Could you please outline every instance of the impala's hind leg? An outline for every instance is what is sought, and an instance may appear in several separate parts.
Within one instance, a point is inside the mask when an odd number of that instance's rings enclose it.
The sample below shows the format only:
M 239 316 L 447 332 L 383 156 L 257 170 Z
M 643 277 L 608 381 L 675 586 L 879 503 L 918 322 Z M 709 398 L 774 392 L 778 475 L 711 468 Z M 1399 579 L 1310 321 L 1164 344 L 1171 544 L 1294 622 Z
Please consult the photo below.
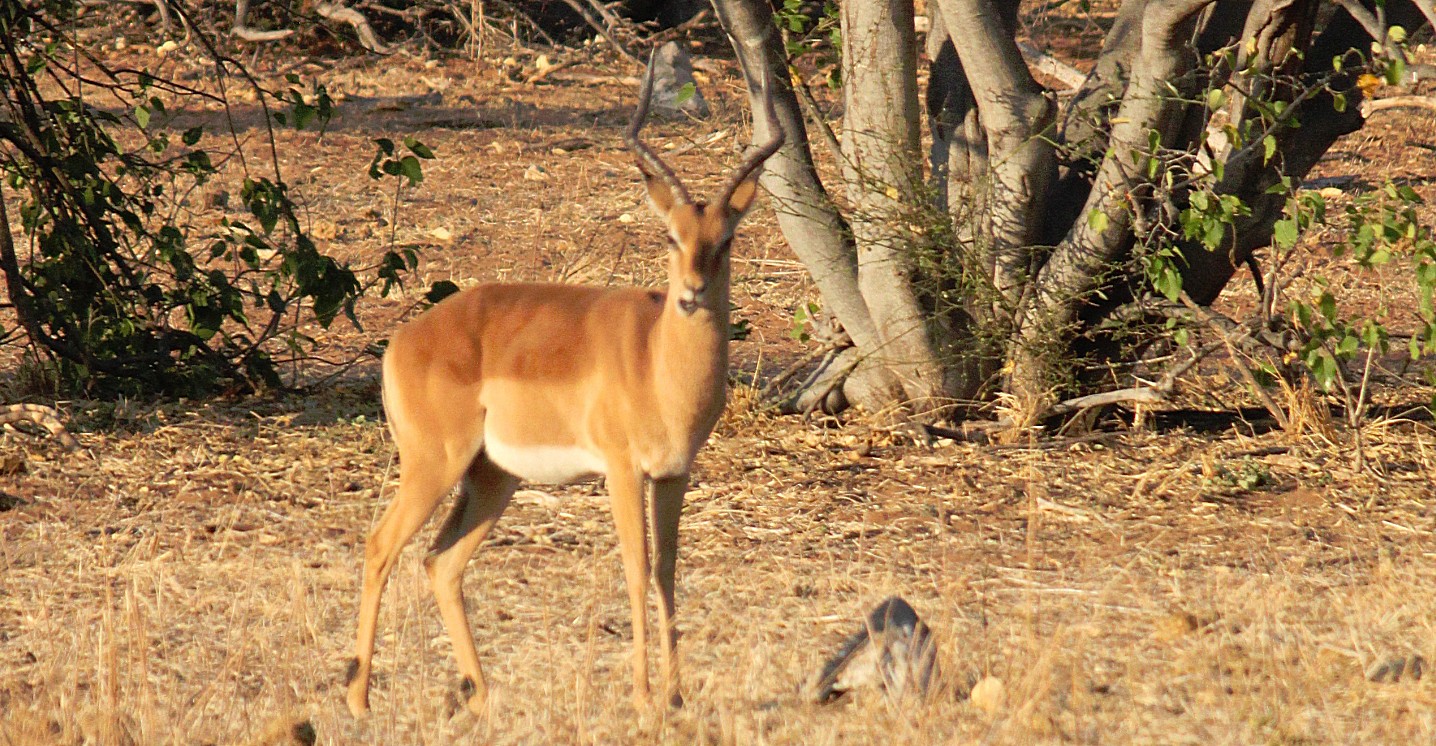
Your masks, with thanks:
M 357 719 L 368 712 L 368 693 L 377 622 L 382 594 L 390 574 L 403 548 L 434 511 L 439 502 L 458 480 L 463 466 L 454 467 L 443 453 L 402 452 L 398 492 L 367 539 L 356 643 L 356 658 L 350 663 L 347 698 L 349 709 Z
M 518 479 L 500 469 L 481 453 L 474 460 L 466 473 L 459 498 L 426 556 L 425 565 L 442 619 L 453 645 L 458 666 L 463 678 L 467 706 L 476 715 L 481 715 L 488 694 L 466 611 L 462 587 L 463 572 L 474 552 L 501 516 L 518 484 Z

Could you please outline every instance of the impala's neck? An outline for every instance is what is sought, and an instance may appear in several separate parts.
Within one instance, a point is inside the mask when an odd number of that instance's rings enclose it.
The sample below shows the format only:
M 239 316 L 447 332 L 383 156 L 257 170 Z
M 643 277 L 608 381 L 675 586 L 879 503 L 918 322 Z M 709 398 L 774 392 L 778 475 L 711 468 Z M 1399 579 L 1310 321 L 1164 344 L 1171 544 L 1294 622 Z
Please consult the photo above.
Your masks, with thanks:
M 684 286 L 676 275 L 671 277 L 665 303 L 656 328 L 653 350 L 655 375 L 659 384 L 664 419 L 684 427 L 699 425 L 704 437 L 721 410 L 726 396 L 730 307 L 728 264 L 725 260 L 709 281 L 703 304 L 690 314 L 684 313 L 679 303 Z

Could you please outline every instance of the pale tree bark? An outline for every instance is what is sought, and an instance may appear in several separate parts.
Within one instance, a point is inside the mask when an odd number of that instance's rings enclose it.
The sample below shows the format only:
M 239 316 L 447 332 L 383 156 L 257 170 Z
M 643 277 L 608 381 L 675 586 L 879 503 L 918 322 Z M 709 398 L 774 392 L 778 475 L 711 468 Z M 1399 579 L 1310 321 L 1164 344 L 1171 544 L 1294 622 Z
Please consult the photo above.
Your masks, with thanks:
M 930 74 L 926 100 L 932 132 L 929 189 L 921 189 L 912 0 L 849 0 L 842 4 L 844 93 L 843 154 L 851 238 L 813 232 L 811 224 L 841 224 L 837 211 L 783 224 L 841 322 L 852 330 L 856 357 L 896 375 L 901 384 L 885 390 L 911 412 L 953 411 L 941 406 L 990 382 L 986 395 L 1001 394 L 1017 425 L 1084 407 L 1060 401 L 1127 364 L 1122 357 L 1150 342 L 1124 340 L 1112 324 L 1151 313 L 1154 290 L 1142 269 L 1154 220 L 1169 227 L 1197 188 L 1236 197 L 1251 210 L 1232 224 L 1231 240 L 1216 248 L 1167 232 L 1184 292 L 1198 304 L 1212 303 L 1242 265 L 1268 244 L 1287 197 L 1267 189 L 1287 177 L 1299 181 L 1338 139 L 1363 123 L 1356 77 L 1382 24 L 1400 24 L 1413 34 L 1432 17 L 1430 0 L 1389 0 L 1378 13 L 1373 0 L 1340 0 L 1350 11 L 1316 0 L 1126 0 L 1120 7 L 1093 70 L 1059 118 L 1053 96 L 1034 79 L 1017 43 L 1019 3 L 994 0 L 930 0 Z M 749 91 L 756 91 L 754 64 L 780 69 L 782 49 L 767 35 L 768 5 L 760 0 L 717 0 L 721 16 L 749 70 Z M 802 124 L 794 104 L 786 120 L 795 159 L 811 169 L 805 140 L 792 138 Z M 1212 137 L 1226 121 L 1243 128 L 1250 120 L 1256 127 L 1225 146 Z M 831 208 L 813 176 L 805 180 L 803 201 Z M 1222 89 L 1228 103 L 1219 122 L 1207 106 L 1209 89 Z M 948 244 L 934 246 L 921 222 L 937 215 L 949 222 L 934 229 Z M 1248 96 L 1287 105 L 1284 114 L 1250 104 Z M 742 6 L 763 23 L 736 24 L 733 9 Z M 1332 58 L 1343 54 L 1354 63 L 1333 75 Z
M 907 395 L 906 403 L 915 414 L 940 411 L 950 403 L 946 394 L 944 365 L 937 359 L 938 330 L 915 285 L 913 206 L 923 193 L 916 78 L 916 43 L 912 0 L 878 0 L 845 3 L 840 10 L 844 42 L 842 66 L 846 111 L 843 120 L 843 167 L 852 213 L 850 222 L 857 247 L 859 288 L 867 302 L 879 336 L 879 346 L 870 352 L 889 370 L 896 374 Z
M 1015 397 L 1019 423 L 1036 418 L 1057 401 L 1058 390 L 1065 384 L 1060 368 L 1061 347 L 1074 331 L 1077 315 L 1119 253 L 1130 245 L 1133 212 L 1130 200 L 1132 188 L 1140 182 L 1141 164 L 1149 150 L 1149 132 L 1154 132 L 1169 145 L 1181 122 L 1182 108 L 1169 89 L 1195 66 L 1195 54 L 1185 45 L 1195 31 L 1198 13 L 1215 0 L 1175 0 L 1147 10 L 1142 19 L 1140 45 L 1126 90 L 1109 131 L 1110 146 L 1081 215 L 1101 214 L 1102 221 L 1078 218 L 1035 280 L 1033 291 L 1021 309 L 1011 359 L 1010 393 Z
M 764 72 L 770 74 L 777 117 L 787 136 L 783 148 L 766 162 L 760 182 L 772 200 L 781 231 L 814 280 L 825 308 L 832 312 L 853 340 L 856 351 L 877 350 L 882 343 L 858 281 L 857 251 L 849 226 L 833 204 L 814 167 L 805 125 L 787 70 L 786 54 L 775 28 L 770 5 L 742 0 L 714 0 L 714 7 L 733 44 L 743 70 L 753 110 L 761 103 Z M 877 366 L 863 366 L 863 372 L 846 387 L 846 398 L 871 410 L 878 410 L 907 395 L 896 377 Z M 767 121 L 755 117 L 754 140 L 761 141 L 767 136 Z
M 956 49 L 978 109 L 991 164 L 979 189 L 989 190 L 978 233 L 990 246 L 993 286 L 1006 312 L 1002 315 L 1010 318 L 1032 270 L 1032 251 L 1041 236 L 1046 199 L 1056 174 L 1053 127 L 1056 116 L 1055 101 L 1032 76 L 1014 38 L 1016 3 L 1007 5 L 1009 17 L 1004 18 L 987 0 L 940 0 L 937 4 L 947 25 L 964 29 L 965 36 Z

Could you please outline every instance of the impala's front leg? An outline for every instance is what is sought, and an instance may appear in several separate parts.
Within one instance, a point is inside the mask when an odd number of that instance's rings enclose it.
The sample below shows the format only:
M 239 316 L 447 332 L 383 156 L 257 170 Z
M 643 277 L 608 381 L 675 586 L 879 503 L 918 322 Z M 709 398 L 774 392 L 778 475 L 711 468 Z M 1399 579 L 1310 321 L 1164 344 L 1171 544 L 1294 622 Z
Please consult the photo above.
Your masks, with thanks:
M 665 695 L 671 707 L 682 707 L 683 700 L 680 690 L 676 650 L 677 632 L 674 621 L 675 613 L 675 584 L 679 521 L 688 479 L 686 474 L 678 477 L 655 480 L 651 506 L 653 530 L 656 547 L 656 564 L 655 571 L 659 594 L 659 632 L 661 648 L 661 664 Z
M 646 623 L 646 594 L 650 574 L 643 497 L 643 477 L 631 464 L 611 462 L 606 477 L 610 492 L 611 508 L 618 534 L 620 550 L 631 607 L 633 643 L 634 706 L 640 710 L 650 701 L 647 673 Z

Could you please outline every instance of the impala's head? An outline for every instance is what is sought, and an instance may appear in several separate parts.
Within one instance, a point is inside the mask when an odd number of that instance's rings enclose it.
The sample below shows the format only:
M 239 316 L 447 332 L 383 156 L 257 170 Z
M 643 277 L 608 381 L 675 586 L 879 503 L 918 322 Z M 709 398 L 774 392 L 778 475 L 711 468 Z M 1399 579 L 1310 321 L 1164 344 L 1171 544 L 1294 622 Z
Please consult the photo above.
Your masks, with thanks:
M 776 117 L 768 77 L 764 81 L 764 104 L 770 136 L 767 142 L 753 147 L 727 182 L 716 200 L 709 202 L 692 200 L 678 176 L 637 136 L 647 117 L 653 77 L 653 65 L 651 60 L 640 93 L 640 103 L 625 137 L 643 175 L 651 206 L 667 225 L 670 245 L 669 268 L 669 301 L 683 316 L 691 316 L 701 309 L 715 310 L 720 302 L 726 308 L 727 296 L 729 246 L 736 228 L 756 197 L 760 167 L 784 142 L 784 133 Z

